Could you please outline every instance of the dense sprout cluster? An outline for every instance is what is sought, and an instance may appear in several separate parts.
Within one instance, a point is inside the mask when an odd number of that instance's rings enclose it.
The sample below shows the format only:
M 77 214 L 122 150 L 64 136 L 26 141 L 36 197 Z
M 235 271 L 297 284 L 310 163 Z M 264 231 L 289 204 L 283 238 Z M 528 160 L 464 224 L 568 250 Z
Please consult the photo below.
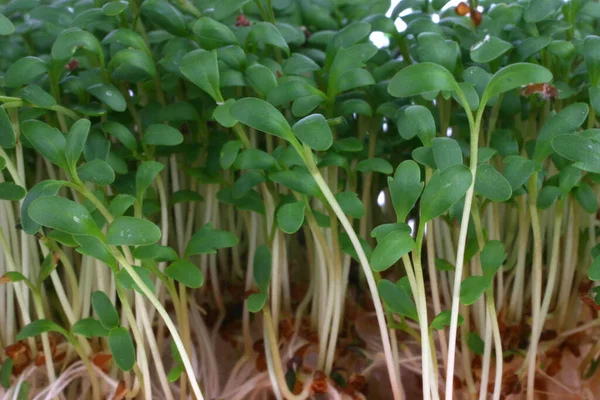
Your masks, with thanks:
M 600 190 L 600 133 L 595 116 L 600 110 L 600 3 L 589 0 L 448 1 L 439 0 L 345 0 L 12 0 L 0 5 L 0 323 L 0 397 L 10 399 L 92 398 L 199 399 L 378 399 L 545 398 L 598 398 L 600 272 L 598 201 Z

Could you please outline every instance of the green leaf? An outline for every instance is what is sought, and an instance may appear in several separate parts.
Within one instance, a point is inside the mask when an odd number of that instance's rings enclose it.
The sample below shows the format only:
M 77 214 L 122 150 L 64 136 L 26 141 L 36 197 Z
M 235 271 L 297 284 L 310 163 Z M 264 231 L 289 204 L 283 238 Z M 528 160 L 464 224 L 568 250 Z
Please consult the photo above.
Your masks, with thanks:
M 364 215 L 364 206 L 356 193 L 352 192 L 337 192 L 335 197 L 340 206 L 344 212 L 346 214 L 353 218 L 362 218 Z
M 112 72 L 111 76 L 113 80 L 135 83 L 143 81 L 151 77 L 156 76 L 156 67 L 144 44 L 144 50 L 140 50 L 135 48 L 126 48 L 113 55 L 108 66 Z
M 21 206 L 21 224 L 25 232 L 31 235 L 35 234 L 40 228 L 40 224 L 36 223 L 29 215 L 29 208 L 32 202 L 38 198 L 46 196 L 52 196 L 56 195 L 61 187 L 62 187 L 64 182 L 48 180 L 47 181 L 43 181 L 36 184 L 32 187 L 25 197 Z
M 574 103 L 563 109 L 557 114 L 551 115 L 546 121 L 537 138 L 535 150 L 533 158 L 536 161 L 541 162 L 543 159 L 552 154 L 553 149 L 552 144 L 553 139 L 558 135 L 571 133 L 575 131 L 581 126 L 588 116 L 589 108 L 587 104 L 583 103 Z M 578 139 L 572 139 L 575 141 Z
M 282 70 L 285 75 L 299 75 L 303 74 L 307 72 L 317 71 L 320 69 L 319 65 L 310 58 L 305 55 L 298 53 L 293 53 L 291 57 L 285 60 L 282 65 Z
M 414 64 L 407 67 L 398 72 L 392 79 L 388 87 L 388 92 L 395 97 L 410 97 L 429 92 L 446 91 L 455 91 L 458 86 L 452 74 L 445 68 L 437 64 L 426 62 L 424 63 Z
M 516 50 L 519 57 L 519 61 L 523 61 L 531 57 L 546 47 L 551 43 L 551 38 L 546 36 L 533 36 L 525 39 L 520 42 L 517 46 Z
M 136 197 L 141 198 L 143 197 L 146 190 L 152 183 L 156 177 L 162 170 L 164 167 L 164 165 L 158 162 L 154 161 L 145 161 L 140 165 L 136 174 Z
M 278 209 L 276 214 L 278 227 L 284 232 L 288 234 L 292 234 L 298 231 L 304 222 L 305 203 L 301 200 L 296 202 L 284 204 L 280 207 Z
M 34 81 L 44 74 L 48 72 L 49 66 L 45 61 L 40 58 L 32 56 L 28 56 L 19 59 L 12 63 L 5 73 L 4 80 L 7 87 L 16 88 Z
M 486 242 L 486 243 L 480 255 L 481 264 L 484 275 L 488 277 L 492 277 L 501 267 L 507 257 L 507 254 L 505 250 L 504 243 L 498 240 L 490 240 Z
M 213 117 L 217 122 L 223 126 L 230 128 L 236 125 L 238 121 L 231 115 L 231 108 L 236 101 L 233 99 L 228 99 L 225 103 L 217 106 L 213 113 Z
M 51 52 L 52 56 L 55 60 L 66 60 L 72 57 L 75 52 L 80 48 L 82 48 L 97 55 L 100 59 L 100 63 L 104 64 L 104 58 L 101 46 L 95 36 L 90 33 L 77 28 L 70 28 L 61 33 L 53 44 Z
M 430 324 L 430 329 L 442 330 L 446 326 L 450 326 L 451 316 L 451 310 L 445 310 L 436 315 Z M 458 318 L 458 326 L 462 325 L 464 319 L 459 313 Z
M 502 68 L 494 74 L 487 85 L 483 94 L 481 104 L 486 104 L 488 100 L 499 94 L 531 84 L 540 83 L 545 83 L 551 81 L 553 77 L 551 72 L 539 65 L 528 63 L 515 63 Z
M 180 131 L 168 125 L 164 124 L 153 124 L 148 127 L 144 133 L 143 142 L 148 145 L 175 146 L 182 143 L 184 139 Z
M 106 294 L 102 291 L 95 291 L 91 297 L 91 303 L 94 310 L 98 316 L 101 323 L 103 327 L 109 330 L 116 327 L 120 326 L 120 321 L 118 313 L 115 307 L 111 301 Z
M 440 271 L 453 271 L 455 270 L 455 266 L 443 259 L 437 258 L 435 260 L 435 268 Z
M 373 251 L 370 257 L 370 265 L 373 270 L 379 272 L 386 270 L 394 264 L 415 247 L 415 244 L 409 232 L 402 230 L 394 230 L 384 235 L 381 235 L 377 238 L 378 244 Z
M 212 224 L 209 222 L 202 227 L 193 235 L 186 248 L 185 255 L 187 257 L 198 254 L 206 254 L 215 253 L 217 249 L 232 247 L 238 244 L 238 237 L 229 231 L 214 229 L 212 228 Z
M 417 163 L 411 160 L 406 160 L 401 163 L 396 170 L 394 177 L 388 177 L 388 184 L 393 206 L 397 216 L 397 221 L 405 221 L 409 213 L 412 209 L 423 190 L 424 184 L 421 180 L 421 171 Z
M 261 311 L 266 303 L 267 299 L 267 294 L 262 292 L 260 293 L 253 293 L 248 297 L 247 302 L 248 308 L 250 312 L 255 313 Z
M 168 261 L 173 261 L 178 259 L 177 253 L 170 247 L 157 244 L 152 244 L 152 245 L 136 247 L 133 251 L 134 258 L 139 259 L 152 259 L 159 262 Z
M 246 44 L 250 43 L 254 43 L 266 45 L 272 45 L 281 49 L 287 54 L 289 55 L 289 48 L 285 40 L 276 26 L 268 22 L 257 22 L 251 28 L 246 39 Z
M 583 41 L 583 54 L 588 73 L 589 73 L 590 77 L 591 87 L 597 87 L 600 79 L 600 37 L 593 35 L 587 35 Z
M 173 193 L 170 199 L 170 204 L 176 204 L 186 202 L 200 202 L 205 199 L 198 193 L 194 191 L 190 190 L 180 190 Z
M 118 273 L 115 276 L 118 283 L 126 289 L 133 289 L 139 293 L 144 294 L 140 287 L 135 282 L 130 274 L 124 269 L 120 269 Z M 154 291 L 155 289 L 153 281 L 150 275 L 150 271 L 142 267 L 136 266 L 131 266 L 135 272 L 141 279 L 143 283 L 150 291 Z
M 26 281 L 27 279 L 24 275 L 18 272 L 14 271 L 7 271 L 2 277 L 2 283 L 11 283 L 23 281 Z
M 102 129 L 117 139 L 127 148 L 133 152 L 137 151 L 137 140 L 128 128 L 121 124 L 117 122 L 113 121 L 105 121 L 102 125 Z
M 75 167 L 84 148 L 85 142 L 86 142 L 91 124 L 89 120 L 85 119 L 80 119 L 72 125 L 66 140 L 66 143 L 64 152 L 67 163 L 73 168 Z
M 142 4 L 140 8 L 141 13 L 143 16 L 170 33 L 177 36 L 187 36 L 189 33 L 185 19 L 182 13 L 176 8 L 168 2 L 163 0 L 145 0 Z
M 36 106 L 41 108 L 50 109 L 56 105 L 56 100 L 52 96 L 37 85 L 32 84 L 25 87 L 21 89 L 18 93 L 18 95 L 28 102 Z
M 355 68 L 346 71 L 341 74 L 335 83 L 334 90 L 331 92 L 335 94 L 344 92 L 358 88 L 368 86 L 375 84 L 375 80 L 369 71 L 361 68 Z
M 168 372 L 167 379 L 170 383 L 176 382 L 184 371 L 184 367 L 182 363 L 178 363 Z
M 254 264 L 253 269 L 253 276 L 254 280 L 262 293 L 266 294 L 268 290 L 269 283 L 271 272 L 271 265 L 272 259 L 271 254 L 269 248 L 265 245 L 261 245 L 256 249 L 253 260 Z
M 402 223 L 393 223 L 383 224 L 376 227 L 372 230 L 370 236 L 378 240 L 389 233 L 393 231 L 398 230 L 403 231 L 409 234 L 412 232 L 410 226 L 405 223 L 401 222 Z
M 558 198 L 558 197 L 562 195 L 562 190 L 555 186 L 549 185 L 545 185 L 541 190 L 538 195 L 537 206 L 540 209 L 546 209 L 550 207 Z
M 208 17 L 202 17 L 196 21 L 192 29 L 194 34 L 199 40 L 199 44 L 204 48 L 210 50 L 229 45 L 235 45 L 239 44 L 235 34 L 227 26 Z
M 598 199 L 595 194 L 592 188 L 585 182 L 575 189 L 575 196 L 577 200 L 585 211 L 591 214 L 598 212 Z
M 242 123 L 256 129 L 284 139 L 289 140 L 292 134 L 291 129 L 287 121 L 281 113 L 274 107 L 266 101 L 255 98 L 244 98 L 239 100 L 232 106 L 231 111 L 232 116 Z
M 239 12 L 244 4 L 248 3 L 251 0 L 222 0 L 216 3 L 215 2 L 214 14 L 214 18 L 218 20 L 222 20 L 231 15 L 232 14 Z
M 8 149 L 14 147 L 16 143 L 16 138 L 14 130 L 6 111 L 3 107 L 0 107 L 0 147 Z
M 588 278 L 593 281 L 599 281 L 600 279 L 600 257 L 595 257 L 588 271 Z
M 107 3 L 102 6 L 102 11 L 105 15 L 110 16 L 116 16 L 120 14 L 128 8 L 128 3 L 124 1 L 112 1 Z
M 475 192 L 495 202 L 502 202 L 510 199 L 512 192 L 512 188 L 510 182 L 491 165 L 489 164 L 482 164 L 477 168 L 475 187 Z
M 108 209 L 111 215 L 116 218 L 123 215 L 135 202 L 135 197 L 125 194 L 118 194 L 110 203 Z
M 436 129 L 435 122 L 429 109 L 420 105 L 413 105 L 399 110 L 395 116 L 398 132 L 403 139 L 408 140 L 412 139 L 414 136 L 418 136 L 424 146 L 431 146 L 431 140 L 435 137 Z
M 7 357 L 3 363 L 0 372 L 0 385 L 6 389 L 10 388 L 11 382 L 11 378 L 13 366 L 13 361 L 11 357 Z M 0 19 L 4 17 L 0 13 Z M 0 26 L 2 23 L 0 20 Z
M 574 162 L 573 166 L 582 170 L 600 174 L 600 142 L 591 139 L 578 134 L 567 134 L 565 135 L 559 135 L 553 138 L 551 144 L 553 149 L 560 155 Z
M 122 216 L 115 219 L 109 226 L 107 234 L 107 243 L 111 245 L 120 246 L 151 245 L 161 239 L 161 230 L 152 222 L 141 218 Z
M 238 155 L 239 151 L 243 146 L 242 142 L 239 140 L 228 141 L 228 142 L 224 144 L 220 151 L 220 165 L 222 169 L 229 169 L 234 163 Z
M 456 42 L 450 40 L 446 40 L 439 34 L 432 32 L 424 32 L 418 35 L 418 44 L 417 53 L 420 62 L 431 62 L 442 66 L 453 73 L 456 68 L 456 65 L 459 48 Z
M 421 200 L 421 217 L 424 222 L 428 221 L 444 213 L 464 196 L 472 182 L 472 176 L 470 171 L 464 164 L 450 166 L 442 172 L 436 170 L 433 174 L 423 193 Z
M 207 51 L 202 49 L 198 49 L 188 53 L 181 59 L 181 63 L 179 67 L 182 74 L 189 80 L 201 89 L 207 93 L 218 103 L 223 101 L 219 85 L 220 80 L 217 59 L 217 55 L 216 51 Z
M 95 319 L 90 317 L 79 320 L 73 325 L 71 329 L 71 333 L 83 336 L 87 338 L 100 337 L 107 337 L 109 334 L 109 330 L 104 327 L 101 322 Z
M 266 170 L 279 169 L 277 161 L 273 156 L 261 150 L 257 149 L 249 149 L 243 151 L 236 157 L 234 165 L 236 169 L 249 170 Z
M 115 86 L 111 84 L 96 84 L 87 88 L 87 91 L 95 97 L 100 101 L 105 104 L 113 110 L 118 112 L 122 112 L 126 110 L 127 106 L 126 102 L 123 96 L 119 90 Z
M 393 168 L 391 164 L 387 160 L 380 158 L 370 158 L 360 161 L 357 165 L 357 171 L 365 173 L 376 172 L 388 175 L 393 173 Z
M 97 236 L 101 234 L 93 219 L 90 214 L 84 206 L 62 197 L 54 196 L 40 197 L 33 201 L 29 207 L 29 215 L 33 221 L 43 226 L 55 229 L 74 235 L 90 235 Z
M 90 256 L 95 258 L 101 261 L 116 270 L 117 266 L 116 260 L 107 247 L 101 240 L 94 236 L 73 236 L 74 240 L 78 243 L 80 247 L 75 250 L 81 254 Z
M 15 201 L 22 199 L 26 194 L 26 190 L 22 187 L 11 182 L 0 182 L 0 200 L 4 200 Z
M 0 14 L 0 36 L 7 36 L 13 33 L 15 29 L 14 26 L 9 19 L 2 14 Z
M 442 137 L 438 138 L 434 138 L 431 142 L 434 160 L 437 167 L 440 171 L 444 171 L 445 169 L 454 165 L 462 165 L 463 163 L 462 152 L 458 143 L 455 139 Z
M 54 322 L 47 319 L 40 319 L 32 322 L 25 326 L 16 336 L 17 341 L 23 340 L 27 338 L 37 336 L 43 333 L 52 332 L 58 332 L 64 335 L 68 334 L 63 328 Z
M 53 163 L 66 170 L 68 169 L 64 153 L 66 141 L 64 135 L 57 129 L 37 120 L 29 120 L 21 123 L 21 131 L 38 152 Z
M 466 305 L 470 305 L 474 303 L 485 291 L 489 287 L 491 283 L 491 277 L 485 276 L 469 276 L 461 283 L 460 296 L 460 302 Z
M 529 2 L 529 3 L 527 8 L 524 13 L 524 20 L 528 23 L 535 23 L 539 22 L 548 18 L 553 14 L 558 11 L 563 3 L 559 0 L 533 0 Z
M 509 43 L 495 36 L 486 35 L 484 39 L 472 46 L 470 50 L 470 55 L 472 60 L 477 63 L 488 63 L 495 60 L 514 47 Z
M 100 159 L 96 159 L 82 165 L 77 169 L 77 173 L 82 181 L 87 182 L 93 182 L 99 185 L 108 185 L 114 182 L 115 178 L 115 174 L 113 170 L 108 163 Z
M 198 266 L 197 266 L 187 259 L 182 259 L 174 262 L 165 269 L 165 273 L 168 277 L 177 281 L 190 288 L 198 288 L 202 286 L 204 282 L 204 277 Z
M 249 171 L 249 172 L 242 174 L 235 182 L 233 186 L 233 192 L 232 192 L 234 199 L 239 199 L 243 197 L 253 188 L 258 185 L 262 183 L 266 182 L 267 179 L 263 173 L 258 171 Z
M 114 361 L 119 368 L 124 371 L 128 371 L 132 369 L 135 363 L 135 350 L 133 341 L 128 330 L 122 327 L 117 327 L 110 330 L 108 337 L 108 342 Z
M 324 116 L 320 114 L 312 114 L 298 121 L 292 128 L 294 135 L 313 150 L 324 151 L 330 148 L 333 143 L 333 136 L 330 128 Z
M 467 344 L 470 350 L 476 354 L 481 355 L 485 354 L 484 353 L 484 343 L 480 336 L 475 332 L 469 332 L 467 336 Z
M 320 192 L 317 184 L 311 174 L 302 168 L 295 168 L 295 169 L 277 172 L 269 174 L 269 179 L 274 182 L 281 184 L 299 193 L 314 196 Z
M 271 69 L 261 64 L 257 63 L 249 67 L 246 71 L 246 76 L 251 84 L 259 94 L 263 96 L 267 96 L 270 91 L 277 86 L 277 81 Z
M 511 186 L 513 191 L 514 191 L 523 185 L 529 178 L 536 168 L 536 163 L 521 156 L 516 155 L 514 156 L 510 156 L 504 159 L 505 165 L 503 172 L 504 177 L 507 179 Z
M 414 303 L 408 293 L 389 280 L 383 279 L 378 282 L 378 290 L 381 297 L 384 302 L 392 312 L 404 315 L 418 322 L 418 314 Z

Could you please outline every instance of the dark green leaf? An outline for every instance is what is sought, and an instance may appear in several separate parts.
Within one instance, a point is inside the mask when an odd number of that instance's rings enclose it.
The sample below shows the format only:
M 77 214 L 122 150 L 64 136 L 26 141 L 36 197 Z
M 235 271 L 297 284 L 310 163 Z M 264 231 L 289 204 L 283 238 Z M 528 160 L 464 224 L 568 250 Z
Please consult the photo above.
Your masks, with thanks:
M 0 182 L 0 200 L 4 200 L 15 201 L 22 199 L 26 194 L 26 190 L 22 187 L 11 182 Z
M 183 57 L 179 68 L 182 74 L 189 80 L 207 93 L 218 103 L 223 101 L 219 85 L 220 80 L 217 59 L 217 53 L 214 51 L 207 51 L 202 49 L 198 49 L 188 53 Z
M 431 179 L 423 192 L 421 200 L 421 217 L 424 221 L 428 221 L 444 213 L 464 196 L 472 182 L 472 176 L 470 170 L 465 166 L 461 164 L 449 167 L 441 173 L 438 169 L 434 172 Z
M 62 197 L 54 196 L 40 197 L 33 201 L 29 207 L 29 214 L 32 220 L 41 225 L 68 233 L 74 235 L 90 235 L 97 236 L 101 234 L 90 214 L 84 206 Z
M 395 97 L 409 97 L 429 92 L 446 91 L 454 91 L 458 86 L 452 74 L 445 68 L 437 64 L 426 62 L 408 66 L 397 73 L 393 78 L 388 86 L 388 90 L 391 95 Z
M 168 2 L 163 0 L 145 0 L 142 4 L 140 10 L 143 16 L 169 32 L 177 36 L 187 36 L 189 32 L 187 26 L 184 16 L 180 11 Z
M 197 254 L 206 254 L 215 253 L 217 249 L 236 246 L 239 240 L 236 235 L 228 231 L 215 229 L 212 228 L 212 224 L 209 222 L 197 231 L 192 237 L 186 248 L 185 255 L 186 257 Z
M 103 327 L 109 330 L 119 326 L 120 322 L 119 316 L 115 307 L 112 302 L 108 297 L 103 291 L 96 291 L 92 294 L 91 299 L 92 307 L 98 316 L 101 323 Z
M 132 369 L 135 363 L 135 350 L 133 342 L 128 330 L 122 327 L 118 327 L 110 330 L 108 337 L 108 342 L 114 361 L 119 368 L 124 371 L 128 371 Z
M 113 170 L 108 163 L 100 159 L 96 159 L 82 165 L 77 169 L 77 173 L 82 181 L 87 182 L 93 182 L 99 185 L 108 185 L 114 182 L 115 178 L 115 174 Z
M 0 147 L 5 148 L 13 148 L 16 143 L 16 139 L 14 129 L 7 114 L 6 110 L 2 107 L 0 107 Z
M 143 142 L 148 145 L 175 146 L 183 142 L 183 136 L 180 131 L 168 125 L 162 124 L 153 124 L 148 127 L 144 133 Z
M 104 327 L 101 322 L 93 318 L 85 318 L 78 321 L 73 325 L 71 329 L 71 333 L 83 336 L 87 338 L 100 337 L 107 337 L 109 334 L 109 330 Z
M 421 180 L 421 172 L 418 164 L 411 160 L 407 160 L 402 162 L 397 168 L 393 178 L 388 176 L 388 184 L 393 206 L 397 216 L 397 221 L 405 221 L 409 213 L 413 208 L 423 189 L 424 184 Z
M 267 246 L 261 245 L 256 249 L 253 260 L 254 262 L 253 273 L 253 277 L 257 285 L 261 291 L 266 295 L 268 289 L 271 272 L 271 263 L 272 261 L 271 254 Z
M 202 286 L 204 282 L 204 277 L 198 266 L 186 259 L 182 259 L 174 262 L 166 268 L 165 273 L 168 277 L 177 281 L 190 288 L 198 288 Z
M 474 303 L 485 291 L 490 285 L 492 277 L 484 276 L 469 276 L 461 283 L 460 296 L 460 302 L 466 305 L 470 305 Z
M 441 138 L 434 138 L 431 142 L 434 160 L 437 167 L 440 171 L 444 171 L 447 168 L 454 165 L 458 165 L 463 163 L 462 152 L 458 143 L 455 139 L 439 137 Z
M 436 315 L 430 324 L 430 328 L 438 330 L 444 329 L 445 326 L 450 326 L 451 316 L 451 310 L 441 311 L 438 315 Z M 458 326 L 462 325 L 464 319 L 459 313 L 458 318 Z
M 383 278 L 378 284 L 378 290 L 382 299 L 392 312 L 404 315 L 418 322 L 418 316 L 416 308 L 409 294 L 390 281 Z
M 58 332 L 64 335 L 68 334 L 63 328 L 54 322 L 46 319 L 40 319 L 30 323 L 23 328 L 16 336 L 16 340 L 21 340 L 39 335 L 43 333 L 52 332 Z
M 508 200 L 512 194 L 512 188 L 510 182 L 491 165 L 489 164 L 482 164 L 477 168 L 475 187 L 475 192 L 483 196 L 484 197 L 496 202 L 502 202 Z
M 37 120 L 29 120 L 21 123 L 21 128 L 22 132 L 35 149 L 46 158 L 55 164 L 66 170 L 68 169 L 64 153 L 66 141 L 64 135 L 57 129 Z
M 415 244 L 409 232 L 402 230 L 394 230 L 384 235 L 381 235 L 377 238 L 378 244 L 373 251 L 370 257 L 370 264 L 372 269 L 378 272 L 386 270 L 394 264 L 415 247 Z

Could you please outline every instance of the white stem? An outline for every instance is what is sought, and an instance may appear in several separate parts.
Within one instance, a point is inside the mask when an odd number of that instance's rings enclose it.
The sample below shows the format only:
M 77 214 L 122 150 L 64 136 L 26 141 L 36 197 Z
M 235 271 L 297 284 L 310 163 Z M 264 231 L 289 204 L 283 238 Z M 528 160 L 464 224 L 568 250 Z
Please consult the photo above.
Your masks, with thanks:
M 314 179 L 348 235 L 359 258 L 361 266 L 366 278 L 373 301 L 378 322 L 385 357 L 392 389 L 393 398 L 396 400 L 401 399 L 400 386 L 398 381 L 391 349 L 390 341 L 383 309 L 373 274 L 370 267 L 368 260 L 360 242 L 352 226 L 332 193 L 322 177 L 316 166 L 309 166 L 309 170 Z

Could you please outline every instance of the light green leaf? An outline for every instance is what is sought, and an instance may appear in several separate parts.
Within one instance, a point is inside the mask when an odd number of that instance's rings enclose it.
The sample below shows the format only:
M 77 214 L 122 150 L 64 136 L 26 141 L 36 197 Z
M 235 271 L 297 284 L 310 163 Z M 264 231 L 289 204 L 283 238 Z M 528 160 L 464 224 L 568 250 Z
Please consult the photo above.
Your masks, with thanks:
M 370 265 L 373 270 L 379 272 L 386 270 L 394 264 L 415 247 L 415 243 L 410 234 L 411 233 L 404 230 L 394 230 L 384 235 L 380 235 L 378 238 L 378 244 L 373 251 L 370 257 Z
M 489 164 L 482 164 L 477 168 L 475 187 L 475 192 L 495 202 L 502 202 L 510 199 L 512 192 L 512 188 L 510 182 L 491 165 Z
M 437 64 L 426 62 L 424 63 L 414 64 L 407 67 L 398 72 L 392 79 L 388 87 L 389 93 L 395 97 L 410 97 L 429 92 L 446 91 L 455 91 L 458 86 L 452 74 L 445 68 Z
M 67 334 L 66 330 L 54 322 L 47 319 L 40 319 L 32 322 L 25 326 L 16 336 L 16 340 L 20 341 L 27 338 L 37 336 L 43 333 L 52 332 L 58 332 L 64 335 L 68 335 Z
M 232 116 L 242 123 L 258 130 L 289 140 L 292 134 L 291 129 L 287 121 L 281 113 L 274 107 L 266 101 L 255 98 L 244 98 L 239 100 L 232 106 L 231 111 Z
M 148 145 L 175 146 L 182 143 L 184 139 L 180 131 L 168 125 L 164 124 L 153 124 L 148 127 L 144 133 L 143 142 Z
M 312 114 L 302 119 L 293 125 L 292 129 L 294 134 L 304 143 L 314 150 L 320 151 L 324 151 L 330 148 L 333 143 L 333 136 L 330 128 L 324 116 L 320 114 Z
M 428 221 L 444 213 L 464 196 L 472 182 L 472 176 L 470 170 L 464 165 L 460 164 L 449 167 L 443 171 L 436 170 L 433 174 L 423 193 L 421 200 L 421 217 L 423 221 Z
M 393 206 L 397 216 L 397 221 L 405 221 L 409 213 L 412 209 L 423 190 L 424 184 L 421 180 L 421 172 L 417 163 L 411 160 L 406 160 L 401 163 L 396 170 L 394 177 L 388 177 L 388 184 Z
M 277 219 L 277 223 L 280 229 L 285 233 L 292 234 L 299 230 L 303 223 L 304 219 L 305 203 L 301 201 L 290 203 L 284 204 L 278 208 L 276 215 Z

